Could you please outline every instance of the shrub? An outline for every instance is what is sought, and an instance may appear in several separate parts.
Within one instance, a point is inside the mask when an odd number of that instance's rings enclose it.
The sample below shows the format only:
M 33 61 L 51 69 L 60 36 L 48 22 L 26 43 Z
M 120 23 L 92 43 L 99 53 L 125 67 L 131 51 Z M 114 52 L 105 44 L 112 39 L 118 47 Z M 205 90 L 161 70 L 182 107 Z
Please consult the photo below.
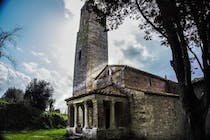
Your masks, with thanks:
M 28 122 L 29 123 L 31 116 L 29 112 L 31 112 L 22 104 L 5 104 L 0 106 L 0 130 L 21 130 L 27 127 Z
M 67 125 L 67 119 L 62 114 L 55 112 L 43 112 L 35 108 L 26 106 L 23 104 L 15 104 L 3 103 L 5 104 L 0 104 L 0 131 L 11 130 L 36 129 L 40 129 L 59 128 L 65 128 Z
M 3 105 L 8 104 L 10 103 L 4 100 L 0 99 L 0 105 Z

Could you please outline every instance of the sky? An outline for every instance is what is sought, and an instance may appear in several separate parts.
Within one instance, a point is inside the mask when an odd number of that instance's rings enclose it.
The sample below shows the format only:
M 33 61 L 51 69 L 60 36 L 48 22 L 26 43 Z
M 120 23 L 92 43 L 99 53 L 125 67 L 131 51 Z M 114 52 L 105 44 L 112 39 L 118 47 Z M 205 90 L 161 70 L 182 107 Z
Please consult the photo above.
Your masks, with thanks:
M 3 4 L 0 8 L 0 29 L 6 31 L 10 31 L 16 27 L 20 27 L 22 28 L 17 34 L 15 46 L 8 44 L 5 53 L 10 56 L 15 60 L 15 65 L 11 65 L 9 61 L 5 59 L 0 59 L 0 96 L 3 95 L 7 88 L 12 87 L 20 88 L 24 90 L 28 83 L 34 78 L 49 81 L 55 89 L 53 96 L 56 100 L 55 107 L 60 109 L 64 112 L 68 109 L 64 100 L 72 95 L 73 74 L 74 62 L 74 55 L 76 44 L 76 34 L 79 29 L 80 9 L 85 1 L 78 0 L 4 0 Z M 170 65 L 171 56 L 171 52 L 169 48 L 160 45 L 160 39 L 156 36 L 150 41 L 144 40 L 144 33 L 138 29 L 138 21 L 128 19 L 116 30 L 108 32 L 109 58 L 109 64 L 125 64 L 159 76 L 166 77 L 172 80 L 176 80 L 175 74 Z M 200 77 L 200 72 L 196 72 L 194 77 Z

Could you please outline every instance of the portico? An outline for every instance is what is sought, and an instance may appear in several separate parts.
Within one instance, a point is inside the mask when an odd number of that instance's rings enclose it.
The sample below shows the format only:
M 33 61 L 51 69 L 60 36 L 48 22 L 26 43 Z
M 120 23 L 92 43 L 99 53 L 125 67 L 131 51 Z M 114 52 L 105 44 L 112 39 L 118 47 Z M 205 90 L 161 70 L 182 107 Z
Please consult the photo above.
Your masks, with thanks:
M 86 96 L 82 95 L 84 97 L 76 96 L 72 97 L 67 100 L 69 118 L 68 122 L 69 126 L 68 130 L 70 134 L 74 134 L 84 136 L 84 137 L 94 139 L 98 139 L 108 135 L 112 138 L 122 137 L 120 136 L 128 132 L 126 125 L 128 125 L 124 122 L 127 122 L 128 116 L 127 114 L 128 110 L 127 106 L 128 104 L 127 98 L 124 96 L 108 95 L 104 95 L 100 93 L 92 93 L 87 95 Z M 110 133 L 114 133 L 112 134 L 110 136 Z

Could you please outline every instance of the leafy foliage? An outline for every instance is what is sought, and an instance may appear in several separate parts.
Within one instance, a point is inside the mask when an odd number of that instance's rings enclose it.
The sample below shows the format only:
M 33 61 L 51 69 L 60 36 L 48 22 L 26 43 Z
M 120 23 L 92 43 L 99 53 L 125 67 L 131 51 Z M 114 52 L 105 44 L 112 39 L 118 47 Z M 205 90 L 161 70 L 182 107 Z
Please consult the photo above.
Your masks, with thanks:
M 53 104 L 55 101 L 52 97 L 53 89 L 49 82 L 43 81 L 45 80 L 41 80 L 33 79 L 26 88 L 25 95 L 22 90 L 14 88 L 9 88 L 3 96 L 0 101 L 0 131 L 3 130 L 14 130 L 33 129 L 37 129 L 60 128 L 64 128 L 67 124 L 67 117 L 64 115 L 60 114 L 60 112 L 53 112 L 54 110 Z M 45 111 L 48 106 L 49 106 L 49 112 L 45 112 Z
M 21 130 L 27 127 L 30 121 L 32 114 L 31 110 L 26 107 L 22 104 L 10 104 L 12 103 L 8 104 L 0 105 L 0 131 L 5 130 Z
M 67 124 L 67 119 L 65 118 L 60 114 L 59 113 L 57 114 L 50 112 L 43 112 L 40 114 L 32 120 L 30 125 L 31 129 L 42 129 L 57 128 L 65 128 Z
M 13 103 L 19 103 L 23 102 L 23 100 L 24 92 L 22 90 L 15 88 L 9 88 L 2 97 L 2 99 L 8 102 Z
M 10 103 L 4 100 L 0 99 L 0 105 L 3 105 L 8 104 Z
M 0 104 L 0 127 L 0 131 L 11 130 L 20 130 L 27 129 L 31 130 L 38 129 L 60 128 L 65 128 L 67 125 L 67 116 L 64 115 L 56 112 L 43 112 L 37 109 L 32 107 L 26 106 L 23 104 L 14 104 L 9 103 L 11 104 Z
M 27 104 L 31 105 L 31 106 L 43 111 L 45 111 L 45 110 L 49 104 L 50 101 L 51 103 L 52 98 L 53 88 L 50 84 L 50 83 L 43 80 L 39 80 L 35 79 L 34 80 L 30 82 L 28 86 L 27 85 L 25 93 L 24 97 L 25 101 L 26 99 Z

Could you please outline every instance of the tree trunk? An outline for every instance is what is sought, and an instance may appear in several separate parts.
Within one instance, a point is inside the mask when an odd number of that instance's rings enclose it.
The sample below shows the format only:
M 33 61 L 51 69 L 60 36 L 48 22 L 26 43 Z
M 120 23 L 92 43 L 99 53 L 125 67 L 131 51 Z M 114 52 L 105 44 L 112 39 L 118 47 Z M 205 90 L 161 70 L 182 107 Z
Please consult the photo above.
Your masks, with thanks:
M 189 123 L 190 136 L 188 136 L 189 140 L 205 140 L 205 122 L 207 113 L 203 107 L 201 102 L 195 95 L 193 86 L 191 82 L 191 68 L 187 51 L 187 44 L 185 41 L 184 37 L 180 23 L 178 11 L 175 4 L 170 0 L 157 0 L 157 3 L 160 10 L 161 15 L 163 19 L 163 25 L 166 32 L 168 42 L 169 42 L 172 53 L 173 58 L 172 65 L 176 75 L 181 90 L 181 98 L 184 109 Z M 167 12 L 170 11 L 172 12 Z
M 204 114 L 197 113 L 193 113 L 189 116 L 190 122 L 191 137 L 190 140 L 205 140 L 206 132 L 205 128 L 206 120 L 206 115 Z

